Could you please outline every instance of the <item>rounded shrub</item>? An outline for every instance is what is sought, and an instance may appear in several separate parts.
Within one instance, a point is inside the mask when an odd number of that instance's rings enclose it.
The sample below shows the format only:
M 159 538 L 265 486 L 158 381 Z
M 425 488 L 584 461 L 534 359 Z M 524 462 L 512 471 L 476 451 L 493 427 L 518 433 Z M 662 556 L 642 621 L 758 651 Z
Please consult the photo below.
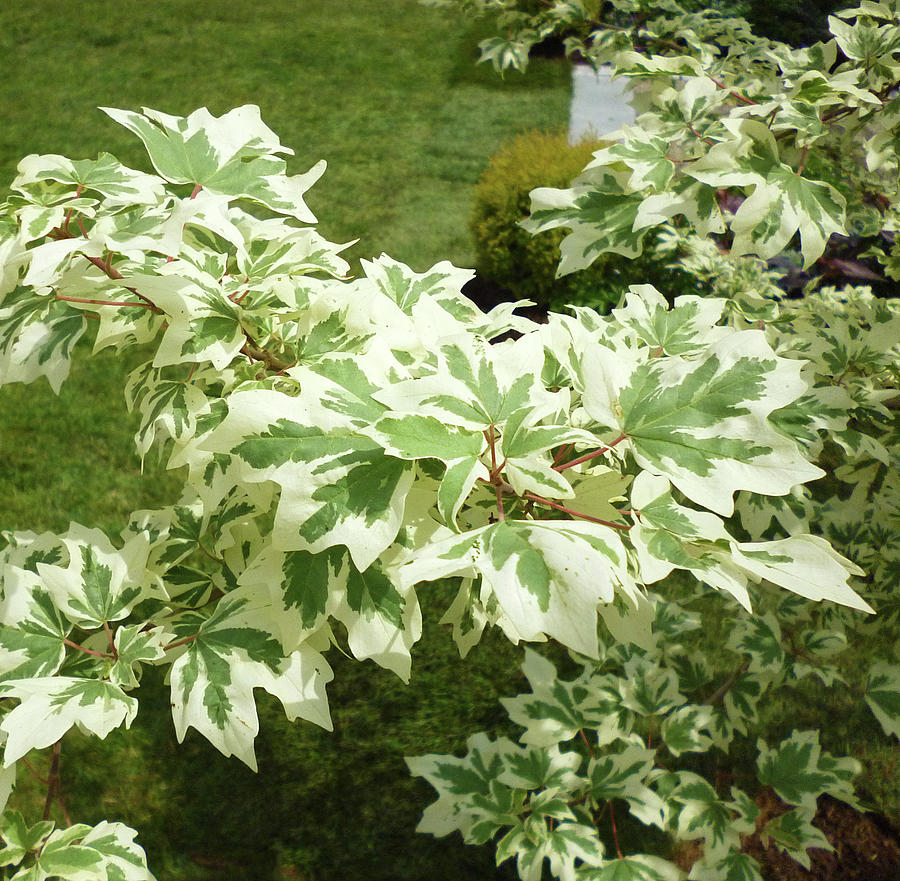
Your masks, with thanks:
M 606 312 L 617 304 L 624 290 L 632 283 L 655 283 L 662 292 L 672 295 L 683 292 L 680 288 L 691 285 L 690 279 L 669 266 L 669 258 L 657 253 L 649 237 L 643 255 L 635 260 L 612 254 L 602 255 L 586 270 L 557 279 L 556 272 L 560 259 L 559 245 L 567 231 L 561 228 L 533 236 L 518 225 L 528 215 L 530 204 L 529 192 L 538 187 L 567 188 L 590 161 L 594 152 L 610 143 L 596 138 L 587 138 L 573 145 L 568 143 L 566 133 L 535 130 L 521 134 L 506 144 L 494 155 L 477 183 L 470 225 L 475 245 L 477 270 L 481 279 L 511 291 L 511 298 L 530 298 L 543 307 L 559 311 L 570 305 L 585 305 Z

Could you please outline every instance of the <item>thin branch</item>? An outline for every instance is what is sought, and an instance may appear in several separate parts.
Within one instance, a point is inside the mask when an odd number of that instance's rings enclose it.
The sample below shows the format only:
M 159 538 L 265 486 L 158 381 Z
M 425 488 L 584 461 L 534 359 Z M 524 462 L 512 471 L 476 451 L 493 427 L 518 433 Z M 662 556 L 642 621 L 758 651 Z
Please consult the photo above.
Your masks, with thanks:
M 531 500 L 539 504 L 545 505 L 575 517 L 609 527 L 626 531 L 632 528 L 629 524 L 619 524 L 605 520 L 574 510 L 533 493 L 527 490 L 524 495 L 527 499 Z
M 627 439 L 627 435 L 622 433 L 608 445 L 596 451 L 584 455 L 571 461 L 565 463 L 561 465 L 555 465 L 554 469 L 561 472 L 582 463 L 593 459 L 609 451 L 622 441 Z
M 23 757 L 19 759 L 26 768 L 35 778 L 40 784 L 45 786 L 48 785 L 48 780 L 42 777 L 26 758 Z
M 221 564 L 224 562 L 222 558 L 215 555 L 209 550 L 204 546 L 202 542 L 198 540 L 197 545 L 199 550 L 208 557 L 215 562 Z
M 190 642 L 197 638 L 199 636 L 199 632 L 189 636 L 178 640 L 173 641 L 164 647 L 164 651 L 168 651 Z
M 82 256 L 114 280 L 121 280 L 125 277 L 113 267 L 101 258 L 81 253 Z M 126 290 L 134 294 L 155 312 L 161 313 L 164 311 L 160 309 L 146 297 L 131 287 L 124 286 Z M 57 229 L 48 234 L 48 238 L 56 240 L 70 239 L 75 237 L 64 229 L 57 228 Z M 107 258 L 111 260 L 111 253 Z M 64 299 L 58 295 L 59 299 Z M 84 235 L 87 238 L 86 232 Z
M 721 702 L 727 694 L 749 667 L 749 659 L 745 659 L 739 666 L 720 686 L 706 701 L 707 704 L 713 705 Z
M 572 444 L 563 444 L 558 450 L 554 458 L 552 463 L 554 467 L 566 456 L 571 448 Z
M 48 780 L 47 791 L 43 813 L 43 820 L 49 820 L 53 799 L 58 789 L 59 775 L 59 769 L 61 746 L 61 741 L 57 741 L 54 745 L 50 768 L 48 775 Z
M 108 622 L 104 620 L 103 624 L 107 637 L 111 655 L 113 659 L 118 660 L 118 653 L 115 646 L 114 637 Z
M 595 757 L 594 756 L 594 752 L 586 736 L 583 728 L 578 730 L 584 743 L 591 758 Z
M 288 363 L 280 360 L 266 349 L 256 346 L 249 338 L 239 351 L 251 360 L 263 362 L 266 367 L 276 372 L 281 373 L 294 366 L 296 362 L 292 363 Z
M 99 652 L 89 649 L 72 641 L 67 638 L 63 638 L 63 643 L 68 646 L 89 655 L 99 658 L 108 659 L 113 659 L 112 655 Z
M 111 301 L 95 299 L 72 297 L 56 294 L 56 299 L 62 301 L 94 305 L 103 305 L 119 307 L 139 307 L 149 309 L 153 311 L 159 312 L 162 311 L 147 302 L 121 301 Z
M 612 800 L 608 800 L 608 804 L 610 809 L 610 816 L 613 835 L 617 855 L 619 859 L 624 859 L 619 843 Z
M 760 102 L 751 99 L 728 87 L 719 81 L 712 77 L 708 78 L 717 86 L 722 89 L 727 89 L 730 95 L 743 103 L 751 105 L 758 105 Z
M 497 465 L 495 439 L 495 428 L 492 423 L 485 431 L 485 436 L 489 444 L 492 464 L 489 482 L 495 486 L 496 497 L 498 513 L 498 518 L 501 522 L 505 520 L 505 512 L 502 499 L 503 491 L 503 482 L 499 477 L 499 470 Z

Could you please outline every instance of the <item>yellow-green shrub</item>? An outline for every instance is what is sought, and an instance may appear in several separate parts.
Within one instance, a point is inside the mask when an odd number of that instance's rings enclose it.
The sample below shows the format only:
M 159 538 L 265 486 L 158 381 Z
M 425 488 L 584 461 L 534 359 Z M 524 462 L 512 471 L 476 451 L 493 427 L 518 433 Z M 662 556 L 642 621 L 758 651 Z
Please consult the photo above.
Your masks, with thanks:
M 632 283 L 653 282 L 665 293 L 676 274 L 666 265 L 667 260 L 655 254 L 651 243 L 640 258 L 633 260 L 610 254 L 603 255 L 588 269 L 557 279 L 556 272 L 560 260 L 559 245 L 567 230 L 559 229 L 532 236 L 517 224 L 529 214 L 529 192 L 536 187 L 568 187 L 592 158 L 593 153 L 609 143 L 595 138 L 569 145 L 565 132 L 532 131 L 517 136 L 494 155 L 476 186 L 474 206 L 470 224 L 475 244 L 477 269 L 481 277 L 511 291 L 514 298 L 529 298 L 556 311 L 568 305 L 588 305 L 605 312 L 617 303 L 623 291 Z

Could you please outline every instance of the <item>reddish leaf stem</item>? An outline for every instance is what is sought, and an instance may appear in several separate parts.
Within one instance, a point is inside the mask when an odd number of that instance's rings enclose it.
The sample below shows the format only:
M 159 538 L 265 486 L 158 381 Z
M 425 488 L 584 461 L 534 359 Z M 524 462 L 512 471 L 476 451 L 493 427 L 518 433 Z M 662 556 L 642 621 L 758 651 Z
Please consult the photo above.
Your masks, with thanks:
M 60 294 L 56 294 L 56 299 L 62 301 L 95 305 L 103 305 L 119 307 L 139 307 L 149 309 L 157 312 L 162 311 L 146 302 L 122 301 L 112 301 L 64 296 Z
M 98 658 L 109 659 L 113 657 L 112 655 L 99 652 L 89 649 L 72 641 L 67 638 L 63 638 L 63 643 L 68 646 L 87 654 Z
M 574 510 L 560 504 L 544 498 L 527 490 L 524 495 L 528 499 L 540 504 L 546 505 L 575 517 L 609 527 L 626 531 L 632 528 L 630 525 L 620 524 L 605 520 L 580 512 Z
M 554 457 L 553 464 L 554 467 L 561 461 L 571 448 L 572 444 L 563 444 L 558 450 Z
M 113 634 L 108 622 L 104 621 L 103 624 L 107 637 L 111 655 L 113 659 L 118 660 L 118 653 L 116 648 Z
M 729 89 L 725 85 L 711 76 L 710 78 L 715 85 L 722 89 L 728 89 L 728 90 L 730 95 L 743 103 L 751 105 L 758 105 L 760 102 L 749 98 L 739 93 L 732 89 Z
M 54 745 L 48 777 L 47 791 L 43 813 L 43 820 L 49 820 L 53 800 L 58 790 L 59 782 L 59 770 L 61 746 L 61 741 L 57 741 Z
M 589 755 L 593 758 L 594 754 L 593 750 L 585 734 L 584 729 L 579 729 L 579 733 L 587 749 Z
M 196 639 L 200 635 L 197 633 L 191 635 L 174 641 L 170 643 L 164 647 L 164 651 L 168 651 L 178 647 Z
M 561 472 L 584 462 L 589 461 L 609 451 L 622 441 L 627 439 L 627 435 L 622 433 L 608 445 L 600 449 L 584 455 L 561 465 L 554 465 L 554 469 Z
M 618 858 L 620 859 L 624 859 L 619 843 L 612 801 L 610 800 L 608 803 L 610 810 L 610 814 L 611 824 L 615 846 Z
M 502 499 L 503 487 L 499 475 L 500 470 L 497 465 L 495 439 L 495 428 L 492 423 L 484 433 L 490 447 L 491 461 L 492 464 L 490 476 L 490 482 L 495 486 L 498 514 L 498 518 L 501 522 L 505 520 L 505 512 Z

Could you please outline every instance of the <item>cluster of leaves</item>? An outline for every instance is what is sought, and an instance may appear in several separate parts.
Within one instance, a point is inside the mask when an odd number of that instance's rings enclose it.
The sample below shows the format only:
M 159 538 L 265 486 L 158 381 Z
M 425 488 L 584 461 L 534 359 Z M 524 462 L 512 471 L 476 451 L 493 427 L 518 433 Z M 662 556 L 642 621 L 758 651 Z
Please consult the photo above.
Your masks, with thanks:
M 654 853 L 623 854 L 617 828 L 630 820 L 660 830 L 676 841 L 702 844 L 702 855 L 690 869 L 695 881 L 757 881 L 762 876 L 754 859 L 742 851 L 742 835 L 755 834 L 776 845 L 809 869 L 808 847 L 832 848 L 813 823 L 817 797 L 824 792 L 858 807 L 851 781 L 859 766 L 854 759 L 839 759 L 821 751 L 817 731 L 797 731 L 772 748 L 760 738 L 755 777 L 792 807 L 777 817 L 762 823 L 760 809 L 745 787 L 722 785 L 731 774 L 707 776 L 676 766 L 716 747 L 726 752 L 735 736 L 753 729 L 759 702 L 770 697 L 776 687 L 806 672 L 809 665 L 782 652 L 777 614 L 786 612 L 780 605 L 771 613 L 740 618 L 729 636 L 729 648 L 744 656 L 734 672 L 717 687 L 704 655 L 690 648 L 690 635 L 701 627 L 700 617 L 672 601 L 658 604 L 653 643 L 643 649 L 607 640 L 598 660 L 580 659 L 580 673 L 572 680 L 561 679 L 552 663 L 528 649 L 523 669 L 532 691 L 503 701 L 511 719 L 525 729 L 520 746 L 507 739 L 473 735 L 464 758 L 432 755 L 407 760 L 412 771 L 435 786 L 440 798 L 426 809 L 419 830 L 441 835 L 458 829 L 469 843 L 482 843 L 502 832 L 497 848 L 498 862 L 515 856 L 522 881 L 539 881 L 546 858 L 555 877 L 583 881 L 679 881 L 685 876 L 675 863 Z M 803 645 L 827 656 L 830 640 L 806 620 L 802 632 Z
M 532 687 L 577 693 L 579 705 L 616 706 L 616 724 L 595 738 L 614 774 L 636 775 L 622 790 L 604 789 L 601 753 L 583 777 L 578 756 L 559 752 L 546 774 L 526 766 L 546 760 L 503 743 L 475 748 L 497 755 L 473 795 L 451 780 L 455 801 L 432 831 L 461 828 L 483 840 L 510 826 L 500 857 L 516 855 L 526 879 L 539 876 L 545 855 L 563 879 L 611 872 L 587 826 L 591 805 L 610 798 L 647 799 L 643 816 L 662 828 L 707 837 L 706 866 L 734 859 L 731 845 L 752 811 L 740 792 L 723 805 L 684 771 L 658 774 L 649 755 L 622 769 L 647 721 L 672 755 L 727 742 L 751 714 L 753 690 L 828 667 L 818 662 L 891 589 L 813 532 L 823 523 L 866 566 L 879 524 L 847 537 L 846 507 L 818 517 L 824 499 L 804 485 L 824 478 L 848 486 L 857 512 L 895 502 L 896 422 L 898 314 L 888 305 L 828 295 L 802 313 L 742 284 L 751 270 L 735 270 L 732 298 L 683 296 L 670 303 L 651 285 L 635 285 L 610 316 L 583 307 L 540 326 L 515 315 L 516 302 L 483 313 L 459 293 L 472 274 L 443 262 L 420 274 L 386 256 L 363 262 L 363 277 L 350 279 L 338 246 L 316 234 L 302 197 L 325 167 L 288 177 L 282 146 L 251 105 L 216 118 L 203 108 L 186 117 L 106 109 L 145 144 L 155 174 L 128 169 L 110 156 L 74 161 L 58 155 L 28 156 L 0 213 L 0 382 L 46 380 L 58 391 L 82 335 L 101 348 L 146 353 L 125 387 L 125 403 L 140 415 L 137 453 L 157 456 L 185 478 L 182 496 L 163 509 L 135 511 L 116 537 L 74 522 L 64 534 L 5 533 L 0 559 L 0 702 L 4 795 L 28 752 L 53 746 L 45 817 L 32 827 L 9 811 L 0 824 L 15 878 L 149 878 L 130 831 L 111 824 L 52 831 L 61 739 L 73 726 L 101 737 L 133 721 L 143 666 L 165 666 L 177 736 L 194 727 L 222 752 L 255 767 L 256 688 L 281 701 L 288 717 L 331 727 L 325 689 L 333 674 L 325 654 L 334 646 L 409 678 L 410 648 L 420 635 L 422 584 L 451 578 L 458 592 L 445 618 L 464 654 L 492 624 L 516 642 L 554 639 L 586 660 L 582 678 L 566 685 L 531 655 Z M 647 162 L 619 143 L 593 160 L 631 192 L 599 196 L 623 243 L 622 214 L 655 187 L 657 216 L 672 217 L 664 188 L 677 188 L 680 206 L 725 184 L 729 161 L 768 175 L 775 135 L 759 120 L 710 118 L 696 119 L 722 149 L 715 185 L 680 172 L 700 158 Z M 743 606 L 731 640 L 744 666 L 720 699 L 695 688 L 707 668 L 679 673 L 679 632 L 664 625 L 678 610 L 649 590 L 668 586 L 674 571 Z M 809 799 L 823 790 L 847 797 L 852 763 L 819 755 L 813 735 L 799 734 L 778 748 L 761 747 L 760 775 L 799 808 L 769 834 L 801 854 L 810 844 Z M 883 726 L 897 733 L 900 672 L 885 663 L 871 671 L 867 698 Z M 846 121 L 875 93 L 823 73 L 816 100 Z M 798 634 L 800 648 L 778 667 L 759 644 L 761 623 Z M 631 54 L 653 82 L 696 62 Z M 580 226 L 584 253 L 610 250 L 607 220 Z M 547 729 L 547 750 L 596 724 L 597 715 Z M 697 76 L 684 81 L 688 94 L 722 91 L 721 105 L 744 93 Z M 830 225 L 790 205 L 808 248 Z M 529 731 L 546 728 L 523 702 L 510 705 Z M 637 856 L 629 863 L 648 878 L 662 863 Z M 888 163 L 887 127 L 869 149 Z M 733 183 L 770 193 L 784 175 L 770 181 Z M 851 102 L 846 113 L 835 110 L 835 95 Z M 805 754 L 801 773 L 788 757 Z
M 532 17 L 517 9 L 514 1 L 497 4 L 484 1 L 478 7 L 502 6 L 519 26 L 509 25 L 508 49 L 496 56 L 483 44 L 484 57 L 494 57 L 500 69 L 517 65 L 515 58 L 526 58 L 533 36 L 554 33 L 573 17 L 592 21 L 591 36 L 568 44 L 595 65 L 610 64 L 615 75 L 627 77 L 635 88 L 640 112 L 635 125 L 603 136 L 617 142 L 598 153 L 569 189 L 538 188 L 532 195 L 532 216 L 525 227 L 535 232 L 562 227 L 571 229 L 562 246 L 561 275 L 583 268 L 604 252 L 638 256 L 647 232 L 677 217 L 702 235 L 728 234 L 732 253 L 772 257 L 784 250 L 798 233 L 804 266 L 819 258 L 831 233 L 869 235 L 894 226 L 892 207 L 897 196 L 895 127 L 900 99 L 894 94 L 900 74 L 897 10 L 892 2 L 869 2 L 828 19 L 833 39 L 799 51 L 752 35 L 743 20 L 723 18 L 716 12 L 689 13 L 675 1 L 615 0 L 613 7 L 633 17 L 628 27 L 595 21 L 588 3 L 554 2 Z M 828 182 L 828 167 L 839 161 L 862 170 L 843 188 Z M 733 214 L 729 194 L 741 197 Z
M 565 234 L 561 228 L 536 237 L 520 227 L 519 222 L 528 212 L 530 192 L 537 186 L 567 186 L 589 160 L 593 152 L 610 143 L 591 138 L 569 145 L 565 132 L 551 133 L 532 131 L 517 136 L 491 158 L 476 187 L 470 225 L 476 253 L 476 268 L 480 277 L 553 311 L 561 311 L 571 305 L 588 305 L 604 313 L 617 304 L 623 291 L 632 283 L 652 283 L 665 290 L 670 298 L 677 293 L 694 292 L 695 280 L 686 273 L 673 270 L 666 255 L 649 246 L 637 261 L 613 254 L 605 254 L 584 271 L 557 278 L 556 273 L 560 258 L 559 245 Z
M 623 855 L 616 834 L 614 800 L 624 801 L 635 819 L 678 840 L 702 842 L 701 858 L 689 869 L 692 881 L 758 879 L 760 868 L 742 849 L 741 835 L 760 835 L 808 867 L 807 848 L 830 846 L 812 822 L 817 796 L 825 792 L 854 804 L 850 781 L 855 764 L 820 753 L 817 732 L 797 732 L 773 749 L 760 739 L 757 784 L 771 787 L 793 809 L 766 823 L 749 793 L 737 788 L 722 797 L 719 778 L 699 775 L 695 753 L 726 753 L 758 732 L 758 703 L 776 689 L 810 676 L 863 697 L 889 736 L 900 736 L 900 669 L 890 656 L 853 671 L 840 661 L 848 645 L 859 646 L 876 628 L 883 646 L 896 641 L 900 535 L 900 393 L 900 301 L 875 298 L 866 288 L 811 288 L 800 300 L 787 300 L 764 262 L 798 243 L 805 266 L 820 256 L 831 233 L 893 231 L 897 201 L 895 92 L 900 72 L 900 7 L 869 1 L 830 20 L 834 40 L 798 52 L 760 39 L 710 13 L 699 20 L 674 3 L 625 3 L 612 5 L 633 15 L 628 34 L 597 21 L 587 41 L 569 40 L 570 48 L 631 78 L 640 114 L 635 125 L 614 133 L 571 188 L 534 190 L 528 230 L 571 229 L 562 247 L 561 275 L 583 269 L 604 253 L 639 256 L 648 231 L 657 228 L 679 271 L 690 273 L 710 299 L 679 298 L 670 311 L 657 293 L 634 286 L 606 327 L 631 328 L 656 359 L 674 355 L 693 361 L 706 329 L 735 345 L 724 325 L 741 334 L 758 327 L 777 356 L 801 363 L 806 392 L 765 415 L 764 423 L 797 443 L 827 476 L 780 493 L 744 485 L 723 533 L 706 532 L 687 502 L 701 502 L 671 472 L 686 448 L 643 462 L 630 487 L 631 525 L 626 541 L 645 583 L 658 584 L 642 635 L 606 615 L 599 656 L 575 657 L 583 672 L 572 681 L 561 681 L 549 662 L 529 653 L 524 669 L 533 693 L 504 702 L 512 720 L 525 728 L 521 745 L 476 735 L 466 757 L 428 756 L 410 760 L 410 768 L 436 786 L 440 799 L 426 811 L 420 829 L 439 835 L 458 829 L 470 843 L 500 836 L 497 861 L 515 857 L 524 881 L 541 878 L 545 859 L 559 879 L 679 879 L 685 872 L 654 854 Z M 774 577 L 780 542 L 819 541 L 822 535 L 860 566 L 850 583 L 880 612 L 876 619 L 808 602 L 823 599 L 827 568 L 792 552 L 807 584 Z M 583 3 L 551 3 L 527 17 L 516 2 L 473 4 L 504 16 L 507 35 L 481 47 L 498 68 L 521 66 L 533 39 L 565 28 L 566 16 L 595 15 Z M 758 585 L 734 582 L 736 557 L 715 559 L 710 548 L 725 534 L 751 540 L 761 551 Z M 731 596 L 748 611 L 718 609 L 711 641 L 691 610 L 709 605 L 683 578 L 688 575 Z M 695 420 L 689 436 L 651 414 L 659 442 L 694 444 L 707 425 Z M 666 395 L 667 382 L 651 371 L 641 386 L 642 411 Z M 578 308 L 576 319 L 596 332 L 605 322 Z M 732 673 L 721 672 L 722 641 L 734 659 Z M 635 343 L 619 339 L 609 347 L 621 358 Z M 611 405 L 620 408 L 632 399 L 616 386 Z M 605 363 L 597 371 L 609 383 L 617 368 Z M 772 593 L 773 584 L 790 588 L 801 597 Z M 838 181 L 835 168 L 857 170 Z M 688 599 L 676 604 L 679 582 Z M 584 388 L 585 407 L 596 398 Z

